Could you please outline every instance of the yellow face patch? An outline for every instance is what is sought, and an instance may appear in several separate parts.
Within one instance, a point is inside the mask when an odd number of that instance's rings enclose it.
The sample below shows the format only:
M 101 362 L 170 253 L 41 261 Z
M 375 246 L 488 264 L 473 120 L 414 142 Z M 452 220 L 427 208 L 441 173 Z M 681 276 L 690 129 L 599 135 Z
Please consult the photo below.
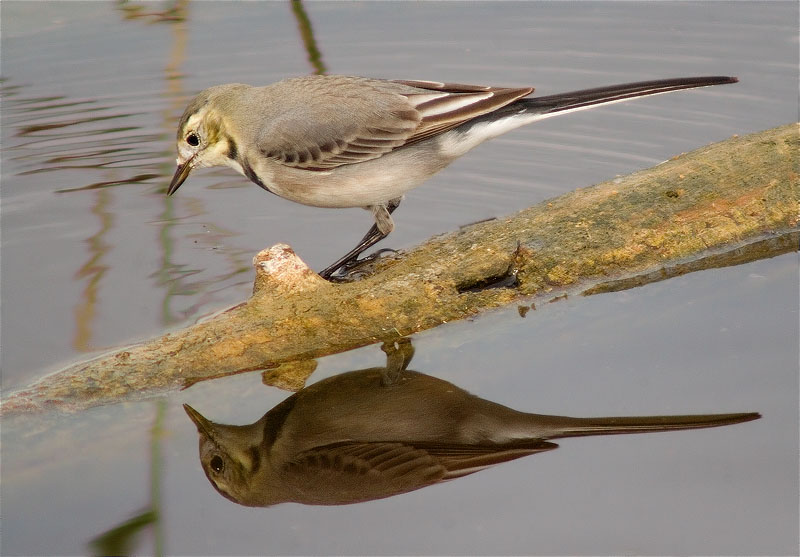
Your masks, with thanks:
M 178 151 L 186 159 L 196 153 L 193 164 L 194 167 L 205 167 L 229 164 L 230 160 L 235 159 L 238 154 L 235 144 L 225 132 L 224 120 L 218 112 L 212 109 L 206 108 L 189 117 L 178 140 Z M 197 136 L 199 143 L 195 146 L 188 142 L 187 138 L 193 134 Z

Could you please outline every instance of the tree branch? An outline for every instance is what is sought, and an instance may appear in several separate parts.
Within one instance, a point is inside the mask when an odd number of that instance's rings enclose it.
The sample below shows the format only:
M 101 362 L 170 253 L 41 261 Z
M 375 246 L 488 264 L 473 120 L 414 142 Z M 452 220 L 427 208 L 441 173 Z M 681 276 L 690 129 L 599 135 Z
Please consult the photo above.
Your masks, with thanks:
M 736 137 L 676 157 L 653 168 L 570 193 L 532 207 L 506 218 L 476 224 L 431 240 L 407 252 L 370 262 L 359 280 L 335 285 L 323 280 L 282 244 L 260 252 L 254 259 L 256 274 L 252 298 L 197 325 L 66 368 L 5 399 L 3 413 L 52 408 L 71 410 L 133 398 L 141 398 L 213 377 L 266 368 L 273 382 L 299 388 L 313 369 L 309 359 L 403 336 L 499 306 L 579 293 L 588 294 L 623 289 L 705 268 L 741 263 L 798 249 L 798 157 L 800 142 L 796 123 L 743 137 Z

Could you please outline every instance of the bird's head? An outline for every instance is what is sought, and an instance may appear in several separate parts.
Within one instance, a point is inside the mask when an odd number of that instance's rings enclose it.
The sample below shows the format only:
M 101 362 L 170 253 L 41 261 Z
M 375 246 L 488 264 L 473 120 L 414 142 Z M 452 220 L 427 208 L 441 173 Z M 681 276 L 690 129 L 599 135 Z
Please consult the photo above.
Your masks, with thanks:
M 199 431 L 199 449 L 201 464 L 208 479 L 220 494 L 232 501 L 244 505 L 258 505 L 260 499 L 257 485 L 260 468 L 268 466 L 262 453 L 261 442 L 263 435 L 263 427 L 259 422 L 245 426 L 237 426 L 218 424 L 208 420 L 186 403 L 183 407 Z
M 194 168 L 228 165 L 236 165 L 238 150 L 234 139 L 236 106 L 237 98 L 241 97 L 241 92 L 250 86 L 242 84 L 228 84 L 212 87 L 201 92 L 189 103 L 180 120 L 177 133 L 177 168 L 166 193 L 171 196 L 183 183 Z

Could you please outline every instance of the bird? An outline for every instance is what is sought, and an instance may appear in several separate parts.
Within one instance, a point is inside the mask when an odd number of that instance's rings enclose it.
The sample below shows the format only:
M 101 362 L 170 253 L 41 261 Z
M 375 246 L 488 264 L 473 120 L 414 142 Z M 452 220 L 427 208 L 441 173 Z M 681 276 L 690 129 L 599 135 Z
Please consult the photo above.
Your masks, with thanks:
M 327 208 L 362 207 L 372 212 L 374 223 L 361 241 L 350 251 L 319 273 L 326 280 L 353 267 L 362 253 L 390 234 L 395 226 L 391 215 L 407 191 L 415 188 L 478 145 L 521 126 L 547 118 L 642 97 L 686 89 L 738 82 L 737 77 L 713 76 L 672 78 L 613 85 L 546 96 L 531 96 L 534 87 L 498 87 L 415 80 L 391 80 L 342 75 L 309 75 L 285 79 L 267 86 L 252 86 L 240 83 L 217 85 L 203 90 L 191 100 L 180 118 L 177 133 L 177 168 L 166 192 L 172 196 L 195 168 L 229 166 L 265 190 L 303 205 Z
M 498 464 L 559 447 L 549 439 L 583 436 L 652 432 L 723 426 L 758 419 L 759 413 L 632 417 L 580 418 L 524 413 L 478 397 L 442 379 L 406 369 L 410 359 L 399 350 L 394 356 L 387 351 L 387 366 L 346 372 L 314 383 L 287 398 L 250 425 L 226 425 L 212 422 L 186 403 L 183 407 L 199 432 L 199 459 L 209 481 L 222 496 L 242 506 L 263 507 L 289 502 L 311 505 L 344 505 L 390 497 L 472 474 Z

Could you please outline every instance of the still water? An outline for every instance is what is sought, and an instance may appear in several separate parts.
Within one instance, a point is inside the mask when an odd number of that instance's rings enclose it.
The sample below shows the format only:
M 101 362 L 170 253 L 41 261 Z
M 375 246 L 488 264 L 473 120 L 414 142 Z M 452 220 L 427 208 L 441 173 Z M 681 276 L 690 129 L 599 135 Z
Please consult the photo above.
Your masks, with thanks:
M 173 4 L 147 4 L 137 13 L 111 3 L 2 2 L 2 385 L 5 392 L 107 349 L 176 329 L 247 298 L 252 285 L 251 255 L 264 247 L 286 241 L 317 270 L 351 247 L 371 222 L 365 211 L 309 209 L 268 195 L 226 169 L 197 172 L 174 199 L 163 196 L 174 167 L 174 126 L 189 96 L 212 84 L 237 81 L 260 85 L 323 67 L 334 73 L 514 86 L 534 85 L 540 94 L 660 77 L 711 74 L 737 75 L 740 84 L 652 98 L 540 122 L 483 146 L 406 197 L 386 246 L 407 247 L 466 223 L 510 213 L 561 193 L 646 167 L 704 144 L 797 120 L 797 3 L 311 3 L 304 6 L 314 32 L 303 39 L 296 14 L 286 3 L 192 3 L 176 15 L 152 13 Z M 762 412 L 760 420 L 707 430 L 561 440 L 557 449 L 514 460 L 473 475 L 391 498 L 342 507 L 314 507 L 289 503 L 266 508 L 241 507 L 220 496 L 205 477 L 198 456 L 198 431 L 181 406 L 186 402 L 215 423 L 250 424 L 288 396 L 253 373 L 202 383 L 163 398 L 101 407 L 73 415 L 16 416 L 4 419 L 2 430 L 3 555 L 86 554 L 92 540 L 138 516 L 127 528 L 131 552 L 185 554 L 796 554 L 798 541 L 798 258 L 792 254 L 737 267 L 706 271 L 628 291 L 548 304 L 521 317 L 515 307 L 415 335 L 412 369 L 445 380 L 488 400 L 531 413 L 579 416 Z M 378 345 L 321 359 L 311 382 L 386 362 Z M 309 61 L 310 40 L 320 54 Z

